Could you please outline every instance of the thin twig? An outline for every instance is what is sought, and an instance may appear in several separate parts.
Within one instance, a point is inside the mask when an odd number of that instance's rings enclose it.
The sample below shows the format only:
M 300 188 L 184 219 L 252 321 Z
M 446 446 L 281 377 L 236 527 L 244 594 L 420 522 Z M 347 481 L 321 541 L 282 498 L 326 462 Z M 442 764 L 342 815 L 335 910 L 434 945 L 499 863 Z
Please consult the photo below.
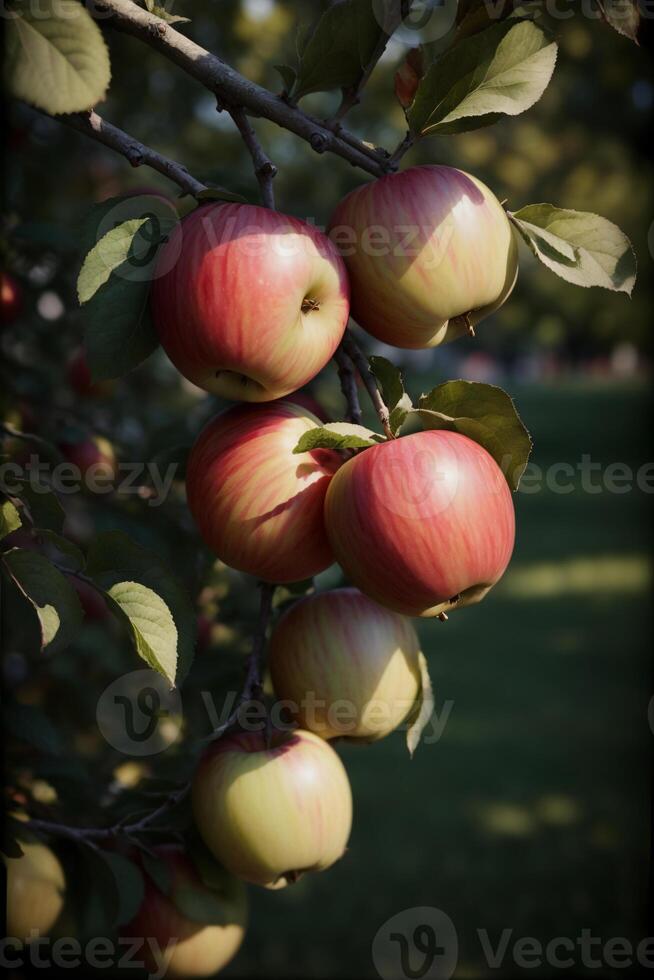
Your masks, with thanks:
M 385 434 L 388 439 L 395 438 L 390 425 L 390 413 L 384 402 L 365 355 L 358 346 L 352 334 L 346 330 L 342 343 L 343 349 L 354 365 L 359 373 L 371 399 L 383 428 Z
M 357 384 L 357 376 L 351 361 L 343 348 L 339 346 L 334 355 L 334 359 L 337 365 L 339 378 L 342 392 L 346 400 L 348 420 L 355 424 L 361 424 L 362 418 L 362 412 L 359 399 Z
M 382 176 L 388 169 L 384 159 L 373 149 L 350 134 L 346 138 L 333 132 L 320 122 L 258 84 L 243 77 L 230 66 L 153 14 L 129 0 L 87 0 L 88 12 L 97 16 L 100 22 L 136 37 L 158 51 L 193 77 L 228 105 L 241 106 L 252 114 L 265 117 L 302 138 L 318 153 L 333 152 L 352 164 L 375 176 Z
M 389 167 L 396 170 L 402 157 L 413 147 L 415 141 L 415 137 L 412 133 L 408 131 L 395 149 L 391 154 L 389 158 Z
M 275 210 L 275 203 L 273 185 L 273 181 L 277 173 L 277 169 L 265 152 L 243 108 L 230 108 L 229 112 L 236 125 L 251 156 L 254 166 L 255 175 L 259 184 L 263 206 Z
M 178 185 L 185 192 L 194 195 L 206 189 L 206 185 L 192 177 L 182 165 L 160 154 L 102 118 L 94 111 L 89 112 L 54 116 L 50 117 L 88 136 L 123 155 L 134 168 L 145 164 L 162 174 Z

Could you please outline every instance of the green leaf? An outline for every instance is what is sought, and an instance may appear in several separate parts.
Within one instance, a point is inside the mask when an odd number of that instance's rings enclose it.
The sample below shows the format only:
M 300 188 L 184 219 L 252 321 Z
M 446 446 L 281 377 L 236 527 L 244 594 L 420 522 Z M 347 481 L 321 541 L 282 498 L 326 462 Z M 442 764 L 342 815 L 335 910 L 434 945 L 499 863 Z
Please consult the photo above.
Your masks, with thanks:
M 18 529 L 23 525 L 18 511 L 11 501 L 5 500 L 0 505 L 0 540 Z
M 114 378 L 134 368 L 153 352 L 159 342 L 150 318 L 149 294 L 160 244 L 180 220 L 173 205 L 164 197 L 149 194 L 123 198 L 113 198 L 94 207 L 86 220 L 81 236 L 87 254 L 78 281 L 79 300 L 84 306 L 86 350 L 93 380 Z
M 163 602 L 172 616 L 177 633 L 176 650 L 176 669 L 175 682 L 178 687 L 186 675 L 193 659 L 196 639 L 196 612 L 186 593 L 170 570 L 160 558 L 132 541 L 127 535 L 119 531 L 109 531 L 100 534 L 92 540 L 87 553 L 87 573 L 99 586 L 107 591 L 119 583 L 131 582 L 138 583 L 155 593 Z
M 135 863 L 119 853 L 97 849 L 89 853 L 85 858 L 90 865 L 89 875 L 101 893 L 108 927 L 125 925 L 133 919 L 141 906 L 144 896 L 144 882 L 142 873 Z
M 568 282 L 583 287 L 599 286 L 614 291 L 621 291 L 631 295 L 636 279 L 636 259 L 629 239 L 615 224 L 593 213 L 558 208 L 549 204 L 533 204 L 508 215 L 533 253 L 544 265 Z
M 371 0 L 344 0 L 328 7 L 321 16 L 314 30 L 304 42 L 301 52 L 296 84 L 293 94 L 294 98 L 300 98 L 312 92 L 333 90 L 338 88 L 351 89 L 358 86 L 365 68 L 372 60 L 379 42 L 386 34 Z
M 248 203 L 246 198 L 241 195 L 220 186 L 210 186 L 194 195 L 195 199 L 201 202 L 217 200 L 240 203 Z
M 538 26 L 527 20 L 517 22 L 508 20 L 463 40 L 453 46 L 427 72 L 421 81 L 413 103 L 407 112 L 407 118 L 412 132 L 421 135 L 461 133 L 494 123 L 502 115 L 514 116 L 525 111 L 540 99 L 550 81 L 556 61 L 557 47 Z
M 169 865 L 164 861 L 144 851 L 141 855 L 141 861 L 146 872 L 159 890 L 165 895 L 169 895 L 172 887 L 172 877 Z
M 19 549 L 13 549 L 6 554 L 4 558 L 14 582 L 32 605 L 38 617 L 41 629 L 42 648 L 48 647 L 50 652 L 63 649 L 71 642 L 83 620 L 83 612 L 76 592 L 64 575 L 44 556 L 36 552 Z
M 314 428 L 304 433 L 292 452 L 298 454 L 318 449 L 354 449 L 367 448 L 385 441 L 384 437 L 360 425 L 344 422 L 337 422 Z
M 434 697 L 426 659 L 421 651 L 418 655 L 421 678 L 421 690 L 410 716 L 406 736 L 407 749 L 412 758 L 420 740 L 421 736 L 433 713 L 434 707 Z
M 46 529 L 59 534 L 64 526 L 65 513 L 57 496 L 53 490 L 43 484 L 30 482 L 23 484 L 17 495 L 22 503 L 26 506 L 34 526 L 39 529 Z
M 421 396 L 416 413 L 425 429 L 444 429 L 461 433 L 482 445 L 497 462 L 512 490 L 517 490 L 520 479 L 525 469 L 532 447 L 531 439 L 517 412 L 510 396 L 499 387 L 482 383 L 459 380 L 447 382 L 436 387 L 426 395 Z
M 148 6 L 149 11 L 153 14 L 171 25 L 190 22 L 190 18 L 169 13 L 165 7 L 161 4 L 154 3 Z
M 294 68 L 288 65 L 283 64 L 279 64 L 273 66 L 280 76 L 284 85 L 284 89 L 287 95 L 291 96 L 297 78 L 297 74 Z
M 65 537 L 48 529 L 38 529 L 38 536 L 44 541 L 47 552 L 53 552 L 57 559 L 57 563 L 65 566 L 71 571 L 80 571 L 84 568 L 85 560 L 84 554 L 76 544 Z
M 111 75 L 108 50 L 98 27 L 83 6 L 73 0 L 42 0 L 37 6 L 28 0 L 15 0 L 9 12 L 5 11 L 6 46 L 5 51 L 5 80 L 11 94 L 52 114 L 80 112 L 92 108 L 105 97 Z
M 641 22 L 640 6 L 637 0 L 596 0 L 606 22 L 619 33 L 638 43 L 638 35 Z
M 3 724 L 11 736 L 30 745 L 40 753 L 55 755 L 61 754 L 64 748 L 61 737 L 58 732 L 40 708 L 34 706 L 15 703 L 10 703 L 3 706 Z
M 409 412 L 413 407 L 410 396 L 405 392 L 403 372 L 395 365 L 382 356 L 370 356 L 369 361 L 371 370 L 381 387 L 382 397 L 390 412 L 390 426 L 395 436 L 403 424 Z
M 178 641 L 177 630 L 170 610 L 164 601 L 156 592 L 140 583 L 128 581 L 121 581 L 110 587 L 107 594 L 126 617 L 130 625 L 136 651 L 148 665 L 174 684 L 177 666 L 177 649 Z
M 86 255 L 77 282 L 78 303 L 83 304 L 90 300 L 100 287 L 107 282 L 112 272 L 117 269 L 129 259 L 137 232 L 147 222 L 149 218 L 136 218 L 122 223 L 105 234 Z

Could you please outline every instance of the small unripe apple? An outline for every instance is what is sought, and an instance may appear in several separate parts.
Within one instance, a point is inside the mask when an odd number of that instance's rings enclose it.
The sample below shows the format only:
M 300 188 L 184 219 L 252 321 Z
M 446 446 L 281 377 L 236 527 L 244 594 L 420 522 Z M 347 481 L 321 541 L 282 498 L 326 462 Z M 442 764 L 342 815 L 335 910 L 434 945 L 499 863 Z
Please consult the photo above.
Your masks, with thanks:
M 23 291 L 19 282 L 10 273 L 2 272 L 0 275 L 0 323 L 3 325 L 9 325 L 15 321 L 22 311 L 23 303 Z
M 167 963 L 166 976 L 183 978 L 212 976 L 229 963 L 240 947 L 244 937 L 247 918 L 247 905 L 245 887 L 237 879 L 225 877 L 224 889 L 220 892 L 209 888 L 202 880 L 193 864 L 178 847 L 162 846 L 154 850 L 154 856 L 165 865 L 171 878 L 171 896 L 162 893 L 146 872 L 144 876 L 145 894 L 137 915 L 129 924 L 121 929 L 122 936 L 145 940 L 138 952 L 138 958 L 143 959 L 149 971 L 155 972 L 162 968 L 148 940 L 154 940 Z M 197 922 L 187 917 L 175 904 L 175 894 L 183 889 L 200 894 L 207 893 L 212 900 L 221 902 L 224 910 L 220 922 L 212 923 Z
M 339 203 L 330 221 L 330 233 L 344 257 L 352 284 L 352 315 L 359 325 L 379 340 L 401 348 L 430 348 L 470 331 L 471 327 L 502 305 L 514 287 L 518 269 L 517 243 L 506 213 L 493 193 L 478 179 L 455 168 L 437 165 L 412 167 L 400 173 L 388 175 L 355 189 Z
M 79 469 L 83 478 L 87 476 L 96 478 L 102 481 L 110 481 L 115 478 L 117 462 L 113 447 L 107 439 L 101 436 L 94 436 L 78 442 L 59 442 L 59 448 L 67 461 Z
M 212 204 L 197 208 L 177 226 L 159 255 L 152 292 L 153 319 L 162 344 L 171 361 L 187 379 L 216 395 L 240 401 L 268 401 L 284 396 L 308 383 L 330 360 L 343 335 L 349 314 L 349 285 L 344 264 L 328 237 L 310 224 L 266 208 L 239 204 Z
M 108 397 L 114 389 L 114 382 L 110 380 L 105 380 L 93 383 L 86 355 L 84 349 L 80 348 L 73 353 L 68 363 L 67 372 L 67 379 L 70 386 L 75 393 L 83 397 L 94 398 Z
M 480 601 L 504 573 L 513 549 L 515 530 L 514 509 L 510 490 L 500 467 L 482 446 L 460 433 L 430 429 L 374 446 L 347 461 L 332 479 L 325 502 L 325 522 L 334 555 L 351 582 L 376 601 L 408 616 L 434 616 L 453 608 Z
M 390 733 L 404 720 L 414 705 L 420 689 L 419 641 L 410 620 L 379 605 L 355 589 L 345 588 L 304 598 L 292 606 L 277 623 L 270 640 L 269 667 L 275 693 L 282 702 L 287 702 L 290 712 L 300 725 L 327 739 L 345 736 L 374 741 Z
M 7 935 L 28 943 L 34 937 L 29 934 L 36 929 L 42 935 L 48 935 L 64 907 L 65 875 L 59 860 L 49 847 L 39 843 L 21 843 L 22 856 L 16 858 L 4 857 L 7 873 Z
M 283 881 L 292 882 L 303 872 L 325 870 L 343 855 L 351 829 L 352 805 L 350 785 L 343 764 L 329 744 L 310 731 L 297 730 L 285 733 L 275 732 L 268 747 L 264 732 L 242 732 L 222 738 L 211 745 L 201 760 L 194 778 L 192 796 L 194 819 L 207 847 L 230 872 L 250 882 L 265 886 L 280 886 Z
M 189 506 L 205 543 L 226 564 L 270 582 L 281 583 L 302 580 L 322 571 L 334 560 L 324 530 L 323 503 L 328 484 L 343 460 L 336 452 L 324 449 L 295 455 L 292 451 L 303 433 L 320 425 L 320 420 L 289 400 L 263 406 L 236 406 L 219 415 L 205 427 L 192 449 L 188 459 L 186 482 Z

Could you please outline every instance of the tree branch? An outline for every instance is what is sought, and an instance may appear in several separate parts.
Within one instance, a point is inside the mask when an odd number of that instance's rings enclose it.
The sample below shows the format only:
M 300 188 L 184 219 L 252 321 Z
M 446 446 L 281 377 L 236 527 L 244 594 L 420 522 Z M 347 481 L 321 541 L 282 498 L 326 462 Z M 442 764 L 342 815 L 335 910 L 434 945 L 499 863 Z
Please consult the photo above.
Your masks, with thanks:
M 339 378 L 342 392 L 346 400 L 348 420 L 355 424 L 361 424 L 362 414 L 358 393 L 356 372 L 350 359 L 341 345 L 334 354 L 334 359 L 337 365 Z
M 109 123 L 92 110 L 87 113 L 54 116 L 50 117 L 90 137 L 124 156 L 133 167 L 146 165 L 162 174 L 178 185 L 184 192 L 194 195 L 206 189 L 206 185 L 192 177 L 182 165 L 158 153 L 117 127 Z
M 395 438 L 390 425 L 390 413 L 384 402 L 365 355 L 358 346 L 352 334 L 346 330 L 341 346 L 356 368 L 359 373 L 371 399 L 383 428 L 385 434 L 388 439 Z
M 259 185 L 263 206 L 275 210 L 275 203 L 273 185 L 273 181 L 277 173 L 277 169 L 265 152 L 243 108 L 233 108 L 228 110 L 240 133 L 253 161 L 255 174 Z
M 86 0 L 92 15 L 99 15 L 101 22 L 136 37 L 158 51 L 197 80 L 220 99 L 224 99 L 228 105 L 241 106 L 252 114 L 265 117 L 307 141 L 317 153 L 332 152 L 374 176 L 381 176 L 389 170 L 386 158 L 350 134 L 337 135 L 321 122 L 257 84 L 243 77 L 230 66 L 156 16 L 128 0 Z

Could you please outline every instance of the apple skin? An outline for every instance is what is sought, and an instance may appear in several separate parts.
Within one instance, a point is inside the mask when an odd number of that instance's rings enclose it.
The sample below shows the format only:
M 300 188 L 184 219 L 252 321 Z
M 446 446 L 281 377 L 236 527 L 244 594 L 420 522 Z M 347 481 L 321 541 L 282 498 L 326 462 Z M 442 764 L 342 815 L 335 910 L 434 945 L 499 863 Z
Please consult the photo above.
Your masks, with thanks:
M 298 391 L 280 400 L 287 400 L 305 409 L 323 423 L 328 423 L 333 421 L 324 407 L 310 394 L 302 391 Z
M 99 436 L 95 436 L 78 442 L 65 442 L 59 443 L 59 448 L 67 461 L 79 469 L 84 478 L 94 466 L 93 474 L 101 479 L 111 480 L 115 478 L 117 461 L 113 447 L 107 438 Z
M 282 583 L 303 580 L 327 568 L 334 561 L 324 527 L 323 512 L 324 497 L 330 480 L 342 462 L 340 455 L 329 449 L 294 455 L 292 451 L 303 433 L 320 425 L 320 420 L 289 400 L 267 405 L 246 405 L 232 407 L 212 420 L 201 433 L 189 455 L 186 480 L 188 503 L 202 537 L 211 550 L 228 565 L 269 582 Z
M 356 189 L 341 200 L 330 221 L 329 232 L 341 248 L 352 284 L 352 316 L 361 327 L 381 341 L 397 347 L 415 349 L 433 347 L 467 333 L 466 313 L 473 325 L 500 307 L 512 291 L 518 273 L 517 243 L 506 213 L 493 193 L 478 179 L 455 168 L 437 165 L 412 167 L 398 174 L 388 175 Z
M 270 638 L 269 667 L 275 693 L 283 701 L 293 702 L 300 709 L 293 714 L 301 727 L 309 729 L 324 738 L 349 737 L 375 741 L 389 734 L 406 718 L 420 692 L 421 680 L 419 660 L 420 645 L 411 621 L 375 603 L 356 589 L 345 588 L 307 597 L 294 604 L 280 619 Z M 352 712 L 339 719 L 337 702 L 346 702 Z M 302 707 L 308 695 L 322 705 Z
M 7 871 L 7 935 L 29 943 L 31 930 L 38 930 L 41 935 L 47 935 L 57 920 L 63 908 L 66 882 L 64 872 L 59 860 L 50 848 L 42 844 L 21 842 L 22 856 L 17 858 L 4 857 Z
M 325 500 L 325 519 L 328 536 L 337 560 L 352 583 L 382 605 L 409 616 L 435 616 L 450 609 L 480 601 L 505 572 L 514 546 L 515 518 L 510 489 L 498 464 L 482 446 L 460 433 L 430 429 L 375 446 L 346 461 L 332 480 Z
M 165 975 L 169 977 L 196 977 L 213 976 L 230 962 L 242 944 L 247 922 L 247 904 L 245 886 L 235 879 L 230 880 L 230 892 L 225 898 L 225 924 L 208 924 L 192 921 L 177 908 L 172 898 L 163 894 L 148 875 L 144 872 L 145 892 L 143 901 L 135 918 L 121 929 L 121 936 L 155 940 L 165 956 L 169 942 L 176 940 Z M 192 863 L 178 847 L 162 846 L 154 850 L 155 856 L 167 865 L 171 876 L 171 891 L 186 887 L 198 891 L 206 891 L 216 894 L 203 881 Z M 147 942 L 138 951 L 137 959 L 143 959 L 151 972 L 156 972 L 159 967 Z
M 351 829 L 352 805 L 350 785 L 342 762 L 329 744 L 311 732 L 296 730 L 284 733 L 274 733 L 268 749 L 264 732 L 242 732 L 224 737 L 211 745 L 201 760 L 193 781 L 192 800 L 195 823 L 208 848 L 227 870 L 249 882 L 269 887 L 293 881 L 303 872 L 325 870 L 343 855 Z
M 343 261 L 329 239 L 318 229 L 300 220 L 265 208 L 238 204 L 213 204 L 198 208 L 177 225 L 159 256 L 152 292 L 153 319 L 162 344 L 171 361 L 186 378 L 209 392 L 233 400 L 259 402 L 281 398 L 308 383 L 330 360 L 342 338 L 349 315 L 349 283 Z
M 0 323 L 3 325 L 10 325 L 17 319 L 21 312 L 23 307 L 23 291 L 19 282 L 10 273 L 2 272 L 0 275 Z
M 67 380 L 72 390 L 81 397 L 94 398 L 103 398 L 112 394 L 114 387 L 114 381 L 106 380 L 98 382 L 93 382 L 87 359 L 83 348 L 79 348 L 72 355 L 68 362 L 67 371 Z

